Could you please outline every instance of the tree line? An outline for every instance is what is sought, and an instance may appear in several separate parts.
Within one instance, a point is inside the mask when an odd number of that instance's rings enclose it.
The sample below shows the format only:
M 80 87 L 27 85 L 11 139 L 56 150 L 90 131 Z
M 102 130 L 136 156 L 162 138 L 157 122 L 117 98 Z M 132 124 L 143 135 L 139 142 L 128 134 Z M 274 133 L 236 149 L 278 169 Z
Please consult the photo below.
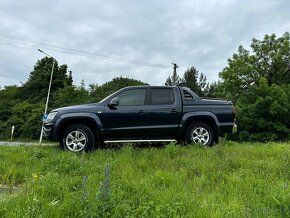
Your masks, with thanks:
M 44 111 L 53 60 L 51 58 L 45 57 L 37 62 L 27 81 L 20 86 L 13 85 L 11 86 L 6 86 L 0 90 L 0 139 L 10 139 L 11 127 L 15 125 L 14 138 L 29 139 L 35 139 L 39 138 L 41 129 L 42 118 Z M 88 89 L 83 82 L 78 86 L 73 85 L 73 80 L 67 70 L 67 66 L 65 65 L 58 66 L 57 60 L 54 67 L 54 73 L 51 88 L 51 92 L 48 107 L 48 111 L 57 108 L 71 105 L 91 103 L 100 101 L 108 95 L 116 91 L 121 88 L 128 86 L 141 85 L 145 85 L 147 84 L 134 79 L 119 77 L 102 85 L 90 84 Z
M 205 75 L 193 66 L 186 70 L 181 78 L 175 71 L 165 81 L 164 85 L 178 85 L 188 87 L 201 97 L 211 97 L 226 98 L 234 103 L 237 114 L 238 133 L 230 136 L 233 140 L 248 141 L 253 140 L 257 141 L 284 140 L 289 140 L 290 118 L 290 37 L 287 31 L 283 36 L 278 37 L 274 34 L 265 36 L 262 40 L 253 39 L 249 50 L 240 45 L 238 49 L 228 60 L 227 66 L 220 72 L 218 82 L 209 83 Z M 0 91 L 0 139 L 9 139 L 11 127 L 15 125 L 15 136 L 21 138 L 35 139 L 39 137 L 41 124 L 41 118 L 43 113 L 52 64 L 52 58 L 45 57 L 37 62 L 27 81 L 20 86 L 13 85 L 3 87 Z M 141 81 L 130 78 L 118 77 L 102 85 L 91 84 L 86 88 L 83 81 L 79 86 L 72 85 L 73 80 L 65 65 L 58 66 L 57 61 L 54 67 L 54 73 L 49 104 L 49 109 L 71 105 L 96 102 L 100 100 L 119 89 L 127 86 L 147 84 Z

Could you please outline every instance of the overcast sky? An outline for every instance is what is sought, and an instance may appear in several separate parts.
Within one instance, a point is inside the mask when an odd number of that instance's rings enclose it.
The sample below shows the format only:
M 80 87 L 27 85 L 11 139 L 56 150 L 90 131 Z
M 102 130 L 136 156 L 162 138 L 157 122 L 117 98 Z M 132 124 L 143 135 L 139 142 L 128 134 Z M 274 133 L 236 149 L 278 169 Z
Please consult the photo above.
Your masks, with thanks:
M 227 60 L 237 49 L 240 44 L 248 48 L 253 38 L 262 39 L 264 35 L 274 33 L 278 36 L 282 36 L 284 32 L 290 31 L 290 0 L 213 0 L 209 1 L 201 0 L 113 0 L 103 1 L 95 0 L 71 1 L 52 0 L 48 1 L 30 0 L 15 1 L 9 0 L 0 0 L 0 87 L 7 85 L 20 85 L 28 79 L 29 74 L 38 60 L 45 56 L 36 50 L 39 48 L 56 58 L 60 65 L 66 64 L 73 73 L 74 84 L 79 85 L 82 79 L 86 85 L 93 83 L 100 84 L 119 76 L 134 78 L 153 85 L 162 85 L 172 71 L 172 62 L 179 64 L 178 73 L 181 77 L 185 70 L 192 66 L 205 74 L 209 81 L 217 81 L 219 72 L 227 65 Z

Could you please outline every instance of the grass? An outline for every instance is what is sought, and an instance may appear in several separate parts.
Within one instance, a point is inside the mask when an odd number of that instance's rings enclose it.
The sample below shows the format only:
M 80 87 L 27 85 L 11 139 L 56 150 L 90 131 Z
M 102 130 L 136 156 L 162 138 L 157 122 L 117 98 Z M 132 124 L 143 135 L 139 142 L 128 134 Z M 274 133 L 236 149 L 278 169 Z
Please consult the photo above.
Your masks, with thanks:
M 0 147 L 0 183 L 11 189 L 6 189 L 0 193 L 0 217 L 290 217 L 290 145 L 286 143 L 270 143 L 266 144 L 225 142 L 221 145 L 211 148 L 204 148 L 200 146 L 189 146 L 185 147 L 173 144 L 169 144 L 164 147 L 138 148 L 127 145 L 117 149 L 100 149 L 90 154 L 75 154 L 63 151 L 55 147 Z M 18 187 L 17 191 L 13 191 L 12 187 Z

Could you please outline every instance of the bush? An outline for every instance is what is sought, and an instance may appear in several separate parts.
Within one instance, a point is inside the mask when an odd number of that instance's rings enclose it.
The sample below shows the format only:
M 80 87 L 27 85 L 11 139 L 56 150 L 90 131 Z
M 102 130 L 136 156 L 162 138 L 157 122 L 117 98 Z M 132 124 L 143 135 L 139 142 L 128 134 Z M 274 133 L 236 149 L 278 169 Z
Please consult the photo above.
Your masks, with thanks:
M 289 136 L 290 120 L 290 108 L 289 104 L 290 94 L 289 90 L 290 86 L 289 85 L 281 86 L 274 84 L 272 86 L 268 86 L 266 78 L 261 78 L 258 83 L 249 88 L 249 91 L 242 96 L 238 101 L 236 106 L 237 112 L 237 118 L 239 130 L 239 138 L 244 141 L 254 140 L 259 141 L 287 140 Z

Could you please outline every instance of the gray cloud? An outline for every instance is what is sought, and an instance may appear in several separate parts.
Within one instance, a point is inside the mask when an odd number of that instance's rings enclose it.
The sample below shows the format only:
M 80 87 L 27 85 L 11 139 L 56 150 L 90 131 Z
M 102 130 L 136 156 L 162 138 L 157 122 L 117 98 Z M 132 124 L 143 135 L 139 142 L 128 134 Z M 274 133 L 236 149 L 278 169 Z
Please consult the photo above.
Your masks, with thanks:
M 26 81 L 34 65 L 43 55 L 37 51 L 37 47 L 42 48 L 55 57 L 60 64 L 67 64 L 73 73 L 75 83 L 79 84 L 82 79 L 88 84 L 93 83 L 101 84 L 117 76 L 129 76 L 156 85 L 161 85 L 172 71 L 171 61 L 180 64 L 179 72 L 180 76 L 189 67 L 194 66 L 206 75 L 208 79 L 212 81 L 218 79 L 218 73 L 226 66 L 227 60 L 237 49 L 241 44 L 247 47 L 253 38 L 261 39 L 264 35 L 274 33 L 280 36 L 285 32 L 290 30 L 290 15 L 288 11 L 290 7 L 290 2 L 286 0 L 229 1 L 231 0 L 195 1 L 182 0 L 178 1 L 153 0 L 143 1 L 131 0 L 115 1 L 95 1 L 95 0 L 79 2 L 53 0 L 48 2 L 32 0 L 28 1 L 1 1 L 0 6 L 1 19 L 0 24 L 0 86 L 15 84 Z M 103 58 L 92 58 L 50 50 L 45 44 L 107 56 L 121 57 L 125 60 Z M 1 37 L 1 35 L 15 36 L 23 42 L 32 41 L 39 41 L 31 46 L 15 44 L 15 40 Z M 169 66 L 161 68 L 150 68 L 145 64 L 140 62 L 152 63 Z M 126 60 L 137 60 L 139 62 L 131 62 Z

